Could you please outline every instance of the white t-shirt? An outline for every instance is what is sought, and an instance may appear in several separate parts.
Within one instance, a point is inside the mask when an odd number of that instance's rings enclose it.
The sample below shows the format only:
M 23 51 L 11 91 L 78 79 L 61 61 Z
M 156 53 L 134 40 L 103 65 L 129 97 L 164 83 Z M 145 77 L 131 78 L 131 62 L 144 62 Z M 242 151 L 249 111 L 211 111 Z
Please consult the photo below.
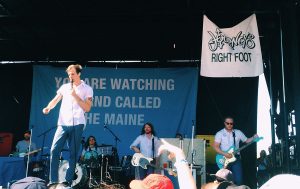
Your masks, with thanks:
M 215 142 L 220 143 L 220 148 L 222 151 L 226 151 L 229 150 L 230 147 L 234 146 L 233 132 L 228 132 L 225 128 L 216 133 L 215 138 Z M 235 137 L 235 149 L 238 149 L 240 141 L 244 142 L 248 139 L 247 138 L 240 130 L 236 129 L 234 129 Z
M 72 88 L 70 83 L 66 83 L 68 84 L 64 84 L 58 89 L 57 94 L 63 95 L 62 96 L 62 101 L 59 114 L 58 123 L 59 126 L 70 126 L 82 124 L 86 124 L 85 116 L 84 115 L 84 111 L 78 104 L 75 100 L 71 93 Z M 93 95 L 93 90 L 90 86 L 86 84 L 81 79 L 81 84 L 77 86 L 74 86 L 77 95 L 84 101 L 88 98 L 91 97 L 92 99 Z

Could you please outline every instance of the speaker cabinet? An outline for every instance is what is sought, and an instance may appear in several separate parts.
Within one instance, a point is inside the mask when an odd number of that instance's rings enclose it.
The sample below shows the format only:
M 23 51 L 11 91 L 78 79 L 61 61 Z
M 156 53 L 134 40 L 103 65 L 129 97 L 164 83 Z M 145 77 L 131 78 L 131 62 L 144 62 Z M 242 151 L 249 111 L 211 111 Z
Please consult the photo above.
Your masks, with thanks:
M 206 141 L 206 163 L 209 164 L 215 165 L 216 163 L 215 158 L 217 154 L 213 147 L 214 141 L 214 135 L 197 135 L 196 138 L 200 138 Z
M 8 156 L 11 152 L 12 148 L 13 134 L 11 133 L 7 133 L 3 132 L 1 133 L 0 134 L 0 156 Z

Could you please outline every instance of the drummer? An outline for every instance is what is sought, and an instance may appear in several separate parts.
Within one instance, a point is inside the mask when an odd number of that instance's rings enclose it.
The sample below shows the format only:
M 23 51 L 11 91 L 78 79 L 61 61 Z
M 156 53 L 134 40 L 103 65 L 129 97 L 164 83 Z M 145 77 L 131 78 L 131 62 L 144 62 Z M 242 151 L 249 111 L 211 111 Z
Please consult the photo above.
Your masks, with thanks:
M 84 147 L 81 154 L 80 160 L 83 161 L 95 158 L 96 160 L 101 153 L 101 149 L 98 146 L 96 140 L 97 139 L 93 136 L 89 136 L 86 142 L 85 143 Z

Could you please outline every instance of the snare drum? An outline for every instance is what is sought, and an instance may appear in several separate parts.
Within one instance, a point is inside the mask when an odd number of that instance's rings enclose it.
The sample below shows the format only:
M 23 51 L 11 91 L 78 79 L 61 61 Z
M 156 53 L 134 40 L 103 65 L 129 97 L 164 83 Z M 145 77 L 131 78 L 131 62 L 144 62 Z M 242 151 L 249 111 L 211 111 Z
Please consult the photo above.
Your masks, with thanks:
M 88 177 L 86 167 L 82 165 L 81 166 L 77 163 L 76 165 L 74 179 L 71 185 L 73 189 L 80 189 L 84 188 L 88 180 Z M 65 179 L 67 170 L 69 167 L 69 162 L 66 160 L 62 160 L 59 166 L 58 183 L 64 182 L 66 181 Z

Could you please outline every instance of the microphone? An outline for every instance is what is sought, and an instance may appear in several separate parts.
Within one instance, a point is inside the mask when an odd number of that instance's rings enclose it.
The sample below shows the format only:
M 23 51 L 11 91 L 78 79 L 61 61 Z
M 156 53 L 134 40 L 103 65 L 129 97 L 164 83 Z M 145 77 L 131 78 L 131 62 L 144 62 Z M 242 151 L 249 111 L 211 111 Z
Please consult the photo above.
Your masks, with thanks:
M 70 79 L 71 91 L 73 88 L 73 79 Z

